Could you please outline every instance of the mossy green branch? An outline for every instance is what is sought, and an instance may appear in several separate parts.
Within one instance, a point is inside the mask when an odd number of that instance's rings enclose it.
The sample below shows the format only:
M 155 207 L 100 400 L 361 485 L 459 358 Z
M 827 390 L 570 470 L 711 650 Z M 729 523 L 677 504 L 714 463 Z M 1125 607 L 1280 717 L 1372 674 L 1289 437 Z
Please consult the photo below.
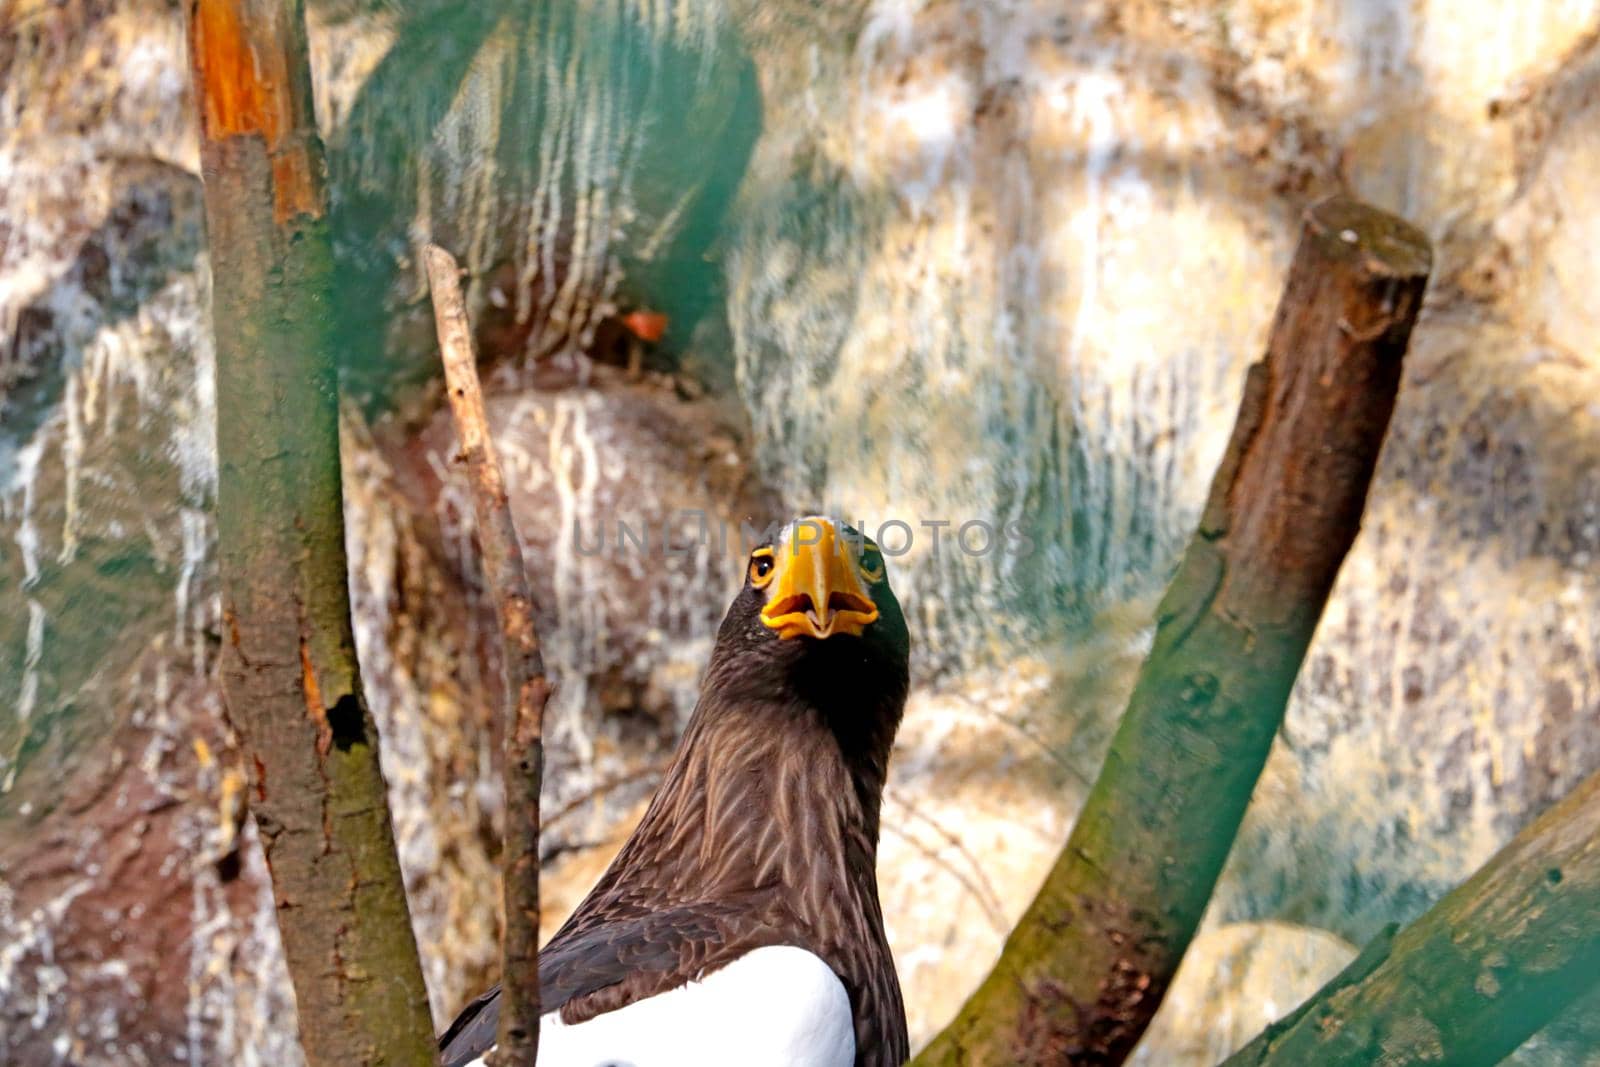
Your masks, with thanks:
M 1364 1067 L 1377 1062 L 1390 1067 L 1447 1063 L 1457 1067 L 1488 1067 L 1501 1061 L 1578 998 L 1600 988 L 1600 788 L 1598 773 L 1527 828 L 1472 878 L 1399 933 L 1379 940 L 1306 1004 L 1229 1059 L 1224 1067 Z
M 916 1061 L 919 1065 L 1117 1064 L 1127 1057 L 1159 1005 L 1199 923 L 1284 713 L 1291 688 L 1337 572 L 1355 536 L 1399 384 L 1402 360 L 1427 280 L 1431 254 L 1425 237 L 1395 218 L 1338 198 L 1310 209 L 1263 360 L 1250 370 L 1236 425 L 1197 531 L 1159 608 L 1157 633 L 1110 750 L 1067 844 L 993 970 L 952 1023 Z

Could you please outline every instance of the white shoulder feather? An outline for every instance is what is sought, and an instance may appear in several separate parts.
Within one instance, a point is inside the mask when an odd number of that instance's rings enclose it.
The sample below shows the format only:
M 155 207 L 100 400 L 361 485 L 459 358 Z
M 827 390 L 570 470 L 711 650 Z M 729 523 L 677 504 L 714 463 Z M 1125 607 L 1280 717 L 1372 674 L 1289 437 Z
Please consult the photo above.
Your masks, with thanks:
M 855 1057 L 854 1027 L 848 997 L 841 981 L 817 955 L 793 946 L 773 946 L 755 950 L 703 979 L 569 1027 L 553 1012 L 541 1018 L 539 1067 L 852 1067 Z

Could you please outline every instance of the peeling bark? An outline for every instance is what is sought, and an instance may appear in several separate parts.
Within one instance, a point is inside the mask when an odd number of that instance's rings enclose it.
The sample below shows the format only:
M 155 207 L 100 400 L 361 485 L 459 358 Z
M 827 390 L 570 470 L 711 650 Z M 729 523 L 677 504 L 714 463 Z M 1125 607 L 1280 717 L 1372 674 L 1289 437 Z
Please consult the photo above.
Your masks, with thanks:
M 1117 1064 L 1125 1059 L 1152 1018 L 1198 926 L 1284 712 L 1294 680 L 1340 565 L 1355 536 L 1398 388 L 1401 365 L 1432 260 L 1426 238 L 1399 220 L 1348 200 L 1332 199 L 1309 209 L 1264 360 L 1251 368 L 1236 425 L 1198 529 L 1158 611 L 1158 631 L 1104 765 L 1067 844 L 988 978 L 917 1062 L 921 1064 Z
M 534 618 L 534 606 L 502 473 L 489 430 L 457 262 L 446 250 L 431 244 L 424 250 L 448 395 L 472 489 L 485 577 L 500 619 L 505 690 L 505 849 L 502 861 L 505 922 L 502 938 L 500 1015 L 494 1063 L 508 1067 L 533 1067 L 537 1055 L 540 1009 L 538 969 L 540 794 L 543 762 L 542 723 L 549 690 Z
M 191 53 L 202 122 L 202 156 L 217 355 L 219 557 L 226 638 L 222 667 L 227 713 L 250 755 L 253 807 L 269 869 L 308 1062 L 313 1065 L 433 1063 L 432 1030 L 379 768 L 376 730 L 361 693 L 350 620 L 338 450 L 334 322 L 337 312 L 326 223 L 321 144 L 315 131 L 301 7 L 269 0 L 197 0 L 191 19 Z
M 1600 842 L 1593 829 L 1600 824 L 1600 775 L 1594 775 L 1512 841 L 1481 870 L 1399 934 L 1385 933 L 1314 997 L 1226 1061 L 1225 1067 L 1280 1067 L 1313 1063 L 1323 1067 L 1447 1063 L 1460 1067 L 1488 1067 L 1502 1060 L 1586 992 L 1600 988 Z

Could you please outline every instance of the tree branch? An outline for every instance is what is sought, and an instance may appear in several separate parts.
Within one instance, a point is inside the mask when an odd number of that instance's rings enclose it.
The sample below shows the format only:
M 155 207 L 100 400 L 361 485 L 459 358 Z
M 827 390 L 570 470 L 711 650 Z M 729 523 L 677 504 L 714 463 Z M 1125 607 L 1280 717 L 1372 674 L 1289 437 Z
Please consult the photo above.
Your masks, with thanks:
M 1274 1025 L 1226 1062 L 1225 1067 L 1280 1067 L 1313 1063 L 1323 1067 L 1449 1063 L 1458 1067 L 1486 1067 L 1498 1063 L 1587 991 L 1600 987 L 1600 776 L 1595 774 L 1525 830 L 1468 881 L 1391 939 L 1381 938 L 1290 1017 Z
M 539 921 L 539 798 L 542 775 L 542 718 L 549 691 L 533 615 L 533 603 L 500 467 L 488 429 L 471 332 L 460 287 L 458 262 L 444 249 L 430 244 L 424 253 L 450 405 L 472 486 L 486 583 L 495 600 L 501 624 L 505 684 L 505 854 L 503 858 L 503 898 L 506 919 L 502 943 L 502 987 L 496 1062 L 509 1067 L 533 1067 L 537 1050 L 540 1009 L 537 960 Z
M 338 311 L 326 223 L 322 148 L 314 122 L 304 26 L 300 4 L 273 0 L 196 0 L 190 14 L 191 57 L 202 132 L 201 144 L 216 343 L 219 555 L 226 636 L 221 668 L 227 713 L 251 757 L 251 801 L 271 875 L 281 934 L 297 1001 L 301 1040 L 311 1067 L 434 1063 L 432 1026 L 379 767 L 377 733 L 362 694 L 350 619 L 338 445 L 335 324 Z
M 1309 209 L 1264 359 L 1250 369 L 1237 421 L 1195 536 L 1159 608 L 1157 633 L 1104 765 L 1067 844 L 994 969 L 952 1023 L 917 1060 L 918 1064 L 1115 1064 L 1124 1061 L 1162 1000 L 1207 904 L 1281 719 L 1297 672 L 1341 563 L 1359 528 L 1369 483 L 1395 400 L 1404 353 L 1431 267 L 1427 238 L 1399 220 L 1349 200 L 1333 199 Z

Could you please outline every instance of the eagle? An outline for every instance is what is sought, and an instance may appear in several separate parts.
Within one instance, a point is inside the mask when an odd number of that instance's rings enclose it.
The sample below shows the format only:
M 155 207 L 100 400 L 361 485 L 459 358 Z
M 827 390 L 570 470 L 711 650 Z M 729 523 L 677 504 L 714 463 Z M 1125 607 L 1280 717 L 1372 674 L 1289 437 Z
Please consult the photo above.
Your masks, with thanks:
M 903 1002 L 884 927 L 875 875 L 882 792 L 908 689 L 909 632 L 877 543 L 851 527 L 817 515 L 794 520 L 750 553 L 743 583 L 720 626 L 691 719 L 645 815 L 598 883 L 539 954 L 542 1067 L 897 1067 L 909 1054 Z M 469 1004 L 439 1040 L 443 1067 L 475 1067 L 495 1045 L 500 993 L 495 988 Z

